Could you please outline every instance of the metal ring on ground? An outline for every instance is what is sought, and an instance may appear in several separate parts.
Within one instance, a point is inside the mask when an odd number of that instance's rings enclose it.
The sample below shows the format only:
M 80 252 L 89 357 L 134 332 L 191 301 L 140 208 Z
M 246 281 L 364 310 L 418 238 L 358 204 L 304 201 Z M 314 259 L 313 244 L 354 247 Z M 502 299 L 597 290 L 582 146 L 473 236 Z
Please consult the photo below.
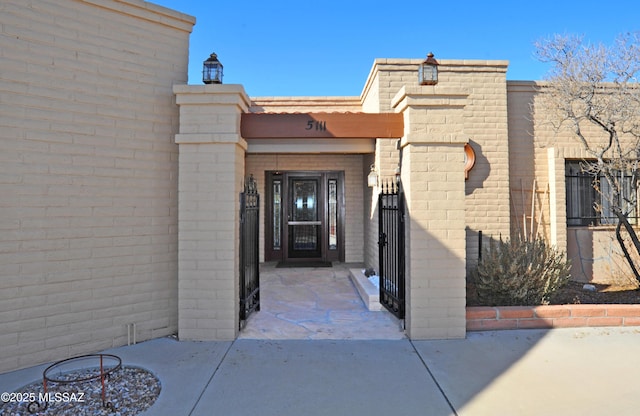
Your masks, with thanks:
M 45 369 L 43 373 L 43 378 L 49 382 L 67 384 L 83 382 L 100 379 L 113 373 L 122 367 L 122 361 L 120 357 L 110 354 L 89 354 L 58 361 Z M 102 361 L 102 370 L 99 374 L 69 380 L 63 379 L 57 379 L 50 375 L 52 371 L 67 364 L 73 363 L 74 362 L 94 358 L 98 360 L 95 366 L 86 366 L 78 368 L 72 368 L 65 372 L 79 371 L 96 368 L 101 369 L 101 359 Z M 111 363 L 111 367 L 105 364 L 105 359 Z

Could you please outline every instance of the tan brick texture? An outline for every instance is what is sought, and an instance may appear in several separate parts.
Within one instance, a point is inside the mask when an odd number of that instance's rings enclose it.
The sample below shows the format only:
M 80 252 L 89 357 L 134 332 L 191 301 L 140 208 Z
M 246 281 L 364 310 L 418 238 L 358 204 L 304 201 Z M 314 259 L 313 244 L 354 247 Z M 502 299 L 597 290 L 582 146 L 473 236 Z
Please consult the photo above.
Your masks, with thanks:
M 239 197 L 244 182 L 246 142 L 239 136 L 240 116 L 249 108 L 249 99 L 241 85 L 175 85 L 176 103 L 180 106 L 180 133 L 175 137 L 179 147 L 179 273 L 178 313 L 179 323 L 178 335 L 181 340 L 232 340 L 236 338 L 239 326 Z
M 0 4 L 0 184 L 0 329 L 0 372 L 127 343 L 127 323 L 137 323 L 138 341 L 170 334 L 177 331 L 177 181 L 178 153 L 172 137 L 178 131 L 178 109 L 173 101 L 172 84 L 186 82 L 189 38 L 194 18 L 141 1 L 3 0 Z

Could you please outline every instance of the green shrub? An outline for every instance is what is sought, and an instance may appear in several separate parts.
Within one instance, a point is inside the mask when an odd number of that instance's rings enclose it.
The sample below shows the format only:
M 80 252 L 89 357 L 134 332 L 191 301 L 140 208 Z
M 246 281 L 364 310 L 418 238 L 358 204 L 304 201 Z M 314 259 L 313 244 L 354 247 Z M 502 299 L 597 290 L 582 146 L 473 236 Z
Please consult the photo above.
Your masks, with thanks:
M 567 283 L 570 277 L 570 264 L 563 254 L 540 239 L 532 241 L 524 241 L 518 240 L 492 242 L 488 250 L 483 250 L 482 257 L 473 276 L 479 302 L 485 306 L 539 305 L 548 304 L 550 296 L 556 291 Z

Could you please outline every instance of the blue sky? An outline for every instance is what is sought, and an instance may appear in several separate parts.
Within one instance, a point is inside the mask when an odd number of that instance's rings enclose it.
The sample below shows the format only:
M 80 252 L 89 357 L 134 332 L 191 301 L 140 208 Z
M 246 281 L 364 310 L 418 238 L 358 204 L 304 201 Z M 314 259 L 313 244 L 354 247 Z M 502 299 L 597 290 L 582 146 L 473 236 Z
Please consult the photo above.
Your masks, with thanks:
M 640 2 L 636 0 L 612 0 L 608 2 L 589 0 L 486 1 L 455 0 L 451 1 L 407 0 L 388 1 L 370 0 L 321 0 L 313 1 L 287 0 L 260 1 L 248 0 L 153 0 L 152 2 L 196 17 L 196 25 L 190 38 L 189 84 L 201 84 L 202 62 L 214 51 L 224 66 L 224 84 L 243 84 L 249 96 L 359 96 L 375 58 L 424 58 L 430 50 L 440 59 L 509 60 L 508 80 L 542 80 L 549 67 L 534 59 L 534 42 L 557 33 L 583 35 L 589 42 L 611 44 L 619 33 L 640 30 Z

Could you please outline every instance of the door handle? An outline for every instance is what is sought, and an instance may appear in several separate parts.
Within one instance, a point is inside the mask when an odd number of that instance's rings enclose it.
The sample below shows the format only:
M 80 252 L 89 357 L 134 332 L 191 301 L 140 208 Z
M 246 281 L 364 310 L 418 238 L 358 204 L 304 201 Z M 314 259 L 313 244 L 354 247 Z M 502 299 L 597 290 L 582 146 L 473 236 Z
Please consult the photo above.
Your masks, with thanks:
M 288 225 L 320 225 L 322 224 L 321 221 L 288 221 Z

